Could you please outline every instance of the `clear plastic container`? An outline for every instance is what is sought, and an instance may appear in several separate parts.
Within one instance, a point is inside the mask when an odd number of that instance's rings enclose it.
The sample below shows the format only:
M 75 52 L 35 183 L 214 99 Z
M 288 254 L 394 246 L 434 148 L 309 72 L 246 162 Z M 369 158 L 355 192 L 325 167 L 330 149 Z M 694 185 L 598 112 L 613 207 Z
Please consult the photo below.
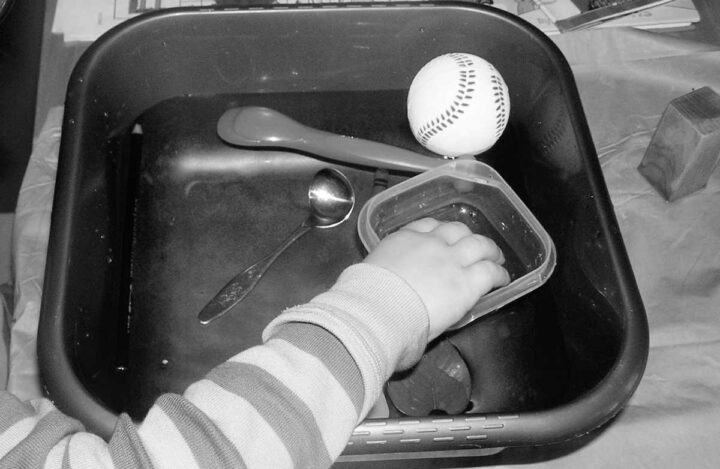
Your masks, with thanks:
M 514 191 L 492 167 L 474 160 L 456 160 L 406 180 L 376 195 L 363 206 L 358 219 L 358 233 L 366 249 L 370 251 L 387 235 L 416 219 L 430 217 L 445 221 L 459 221 L 465 223 L 473 232 L 489 237 L 495 241 L 502 250 L 506 259 L 505 266 L 511 276 L 511 282 L 506 286 L 498 288 L 483 296 L 480 300 L 454 328 L 462 327 L 472 321 L 505 305 L 542 285 L 552 273 L 556 263 L 555 247 L 548 233 Z

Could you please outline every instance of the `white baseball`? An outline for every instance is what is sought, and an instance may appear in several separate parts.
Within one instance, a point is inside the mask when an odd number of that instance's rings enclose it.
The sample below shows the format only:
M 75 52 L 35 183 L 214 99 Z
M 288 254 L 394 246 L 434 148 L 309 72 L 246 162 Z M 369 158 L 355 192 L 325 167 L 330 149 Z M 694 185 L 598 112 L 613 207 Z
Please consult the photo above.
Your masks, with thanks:
M 434 58 L 419 70 L 410 86 L 407 101 L 407 111 L 409 123 L 415 138 L 425 147 L 431 151 L 444 156 L 453 157 L 478 154 L 492 147 L 502 134 L 507 124 L 510 110 L 510 102 L 506 83 L 495 67 L 483 58 L 468 53 L 449 53 Z

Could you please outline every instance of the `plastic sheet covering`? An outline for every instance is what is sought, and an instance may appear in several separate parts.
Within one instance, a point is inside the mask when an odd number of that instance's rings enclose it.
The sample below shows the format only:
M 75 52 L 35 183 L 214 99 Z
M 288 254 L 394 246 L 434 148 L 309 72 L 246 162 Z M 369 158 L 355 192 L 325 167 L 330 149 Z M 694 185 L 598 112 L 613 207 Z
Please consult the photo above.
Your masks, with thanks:
M 15 295 L 15 306 L 11 321 L 10 357 L 9 364 L 8 390 L 25 400 L 41 397 L 42 393 L 38 372 L 36 340 L 52 205 L 61 131 L 62 108 L 53 108 L 49 113 L 46 123 L 34 143 L 33 150 L 21 187 L 16 208 L 13 236 L 13 256 Z
M 9 330 L 9 316 L 10 310 L 7 306 L 4 296 L 0 294 L 0 390 L 6 389 L 7 382 L 8 368 Z
M 720 94 L 720 48 L 707 44 L 683 41 L 650 32 L 628 30 L 591 30 L 560 36 L 555 39 L 572 66 L 614 207 L 648 316 L 650 331 L 649 361 L 641 384 L 621 414 L 610 425 L 583 441 L 580 448 L 567 454 L 547 453 L 547 461 L 520 467 L 583 468 L 629 467 L 634 468 L 720 468 L 720 244 L 720 167 L 714 171 L 706 188 L 672 203 L 667 203 L 639 173 L 637 169 L 663 112 L 671 100 L 703 86 L 709 86 Z M 507 460 L 515 462 L 508 451 Z
M 630 29 L 580 31 L 554 38 L 573 67 L 584 107 L 650 322 L 651 347 L 646 373 L 634 397 L 615 421 L 589 437 L 579 439 L 575 450 L 536 449 L 504 451 L 488 460 L 513 467 L 526 450 L 537 463 L 517 467 L 588 468 L 597 467 L 720 468 L 720 347 L 720 169 L 715 170 L 706 188 L 668 205 L 636 171 L 661 115 L 670 100 L 706 85 L 720 92 L 720 49 L 711 45 L 680 40 L 664 35 Z M 18 206 L 15 254 L 18 291 L 13 331 L 11 378 L 12 390 L 24 397 L 39 395 L 34 341 L 59 135 L 60 110 L 55 109 L 50 115 L 35 148 Z M 452 467 L 453 462 L 445 460 L 441 467 Z

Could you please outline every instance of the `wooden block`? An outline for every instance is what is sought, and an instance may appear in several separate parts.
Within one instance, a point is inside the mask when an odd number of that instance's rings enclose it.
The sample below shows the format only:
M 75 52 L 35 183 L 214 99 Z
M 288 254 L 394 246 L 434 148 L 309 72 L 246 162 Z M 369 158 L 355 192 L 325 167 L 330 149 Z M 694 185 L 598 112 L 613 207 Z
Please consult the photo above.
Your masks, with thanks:
M 720 96 L 709 87 L 703 87 L 671 101 L 662 116 L 644 156 L 637 170 L 669 201 L 673 201 L 704 188 L 720 157 Z

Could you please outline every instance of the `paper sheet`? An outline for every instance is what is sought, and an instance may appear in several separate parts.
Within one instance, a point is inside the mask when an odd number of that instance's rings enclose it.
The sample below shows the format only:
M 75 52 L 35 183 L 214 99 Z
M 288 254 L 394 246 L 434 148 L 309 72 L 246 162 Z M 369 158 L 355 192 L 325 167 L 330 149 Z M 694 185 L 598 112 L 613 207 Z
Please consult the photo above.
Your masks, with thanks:
M 675 0 L 665 4 L 607 21 L 593 26 L 598 28 L 636 27 L 643 29 L 672 28 L 686 27 L 700 21 L 700 16 L 691 0 Z M 561 32 L 550 18 L 558 19 L 571 17 L 580 13 L 580 11 L 571 0 L 537 0 L 542 6 L 542 10 L 536 6 L 533 0 L 494 0 L 494 6 L 519 16 L 549 35 L 557 35 Z
M 571 31 L 595 26 L 612 19 L 621 17 L 629 14 L 651 9 L 667 3 L 672 0 L 572 0 L 573 3 L 579 7 L 581 11 L 579 15 L 560 19 L 556 18 L 556 25 L 562 31 Z

